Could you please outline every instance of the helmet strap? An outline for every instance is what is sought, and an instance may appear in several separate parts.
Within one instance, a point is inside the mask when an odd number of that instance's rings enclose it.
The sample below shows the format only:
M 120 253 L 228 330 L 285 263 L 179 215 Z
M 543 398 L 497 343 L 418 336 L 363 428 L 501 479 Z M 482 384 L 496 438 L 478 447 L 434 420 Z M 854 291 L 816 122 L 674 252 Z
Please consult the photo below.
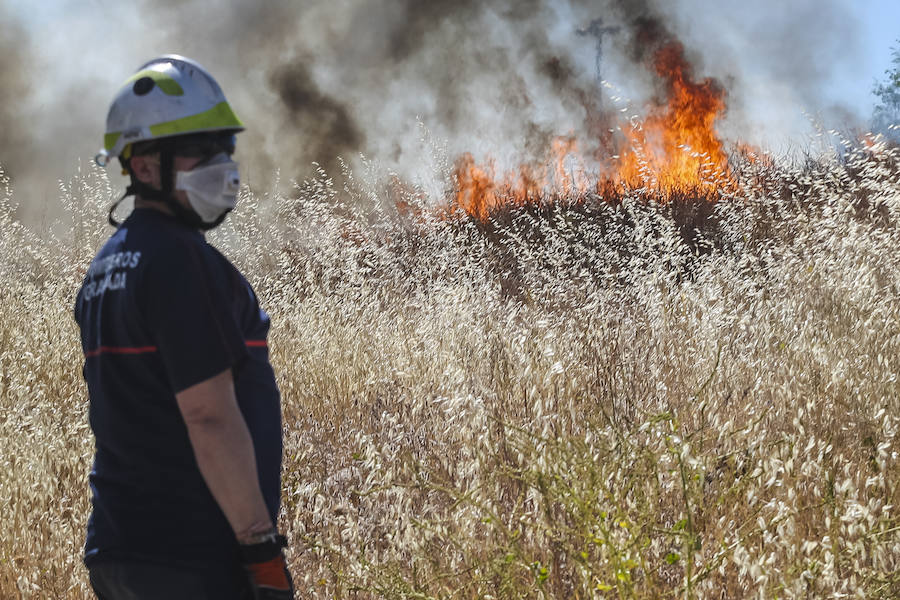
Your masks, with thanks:
M 108 212 L 108 222 L 112 227 L 118 228 L 121 224 L 121 222 L 117 221 L 114 216 L 114 212 L 121 202 L 129 195 L 131 195 L 129 191 L 131 188 L 129 187 L 121 197 L 117 201 L 113 203 Z

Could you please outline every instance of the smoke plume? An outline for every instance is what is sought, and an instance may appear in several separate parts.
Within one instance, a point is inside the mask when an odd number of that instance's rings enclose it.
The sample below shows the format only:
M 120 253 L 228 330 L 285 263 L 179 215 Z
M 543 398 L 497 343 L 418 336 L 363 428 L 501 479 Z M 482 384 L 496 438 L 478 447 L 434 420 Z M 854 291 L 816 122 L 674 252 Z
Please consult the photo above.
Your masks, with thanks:
M 728 92 L 729 110 L 722 131 L 758 144 L 760 132 L 805 127 L 801 110 L 816 112 L 831 108 L 820 92 L 829 79 L 853 65 L 856 27 L 843 0 L 763 1 L 761 6 L 725 0 L 712 6 L 700 0 L 564 0 L 401 0 L 314 0 L 300 4 L 287 0 L 212 2 L 196 0 L 140 0 L 128 9 L 62 0 L 59 22 L 27 22 L 8 14 L 0 0 L 0 128 L 0 161 L 18 182 L 65 178 L 78 158 L 89 159 L 100 145 L 107 107 L 119 84 L 149 57 L 178 52 L 201 62 L 214 74 L 247 127 L 238 144 L 245 179 L 255 186 L 267 186 L 276 168 L 288 180 L 310 176 L 313 162 L 336 174 L 338 156 L 352 164 L 362 153 L 413 182 L 429 177 L 433 152 L 445 152 L 450 160 L 465 152 L 496 159 L 498 168 L 543 161 L 554 135 L 576 136 L 582 151 L 597 158 L 610 153 L 612 119 L 641 113 L 642 105 L 665 92 L 649 65 L 656 48 L 678 39 L 698 78 L 717 80 Z M 438 149 L 423 143 L 420 124 L 427 128 Z M 39 133 L 24 124 L 39 111 Z M 31 40 L 37 35 L 43 41 L 39 52 Z M 601 88 L 600 80 L 611 82 L 614 88 Z
M 25 46 L 27 42 L 27 35 L 7 13 L 7 9 L 4 2 L 0 0 L 0 167 L 12 178 L 27 167 L 30 152 L 29 135 L 27 122 L 22 116 L 28 112 L 29 84 Z

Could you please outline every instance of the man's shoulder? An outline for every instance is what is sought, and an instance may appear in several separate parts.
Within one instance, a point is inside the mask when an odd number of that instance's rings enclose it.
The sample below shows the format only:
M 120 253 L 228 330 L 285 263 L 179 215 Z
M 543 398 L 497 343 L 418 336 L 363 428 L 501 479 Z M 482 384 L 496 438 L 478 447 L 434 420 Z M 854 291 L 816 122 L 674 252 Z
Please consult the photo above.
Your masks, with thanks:
M 188 242 L 203 243 L 205 239 L 198 231 L 184 225 L 174 217 L 156 210 L 147 208 L 141 208 L 133 211 L 121 226 L 120 230 L 125 230 L 129 232 L 129 236 L 133 233 L 151 241 L 155 240 L 176 239 Z
M 208 245 L 200 233 L 183 225 L 172 217 L 154 210 L 144 209 L 135 211 L 122 225 L 111 241 L 119 234 L 123 235 L 122 243 L 123 247 L 142 252 L 146 259 L 177 261 L 184 258 L 187 253 L 203 255 L 208 254 Z

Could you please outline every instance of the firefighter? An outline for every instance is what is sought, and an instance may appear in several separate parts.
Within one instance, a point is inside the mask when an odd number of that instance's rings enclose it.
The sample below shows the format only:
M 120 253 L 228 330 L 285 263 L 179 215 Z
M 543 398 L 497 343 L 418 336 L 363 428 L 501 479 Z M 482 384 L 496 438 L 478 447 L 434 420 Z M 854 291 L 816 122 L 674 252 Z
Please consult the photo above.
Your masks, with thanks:
M 134 211 L 120 224 L 114 219 L 115 203 L 108 218 L 117 228 L 89 266 L 74 307 L 85 358 L 83 368 L 90 399 L 89 418 L 97 446 L 89 478 L 93 510 L 88 522 L 84 560 L 95 592 L 100 599 L 280 599 L 293 598 L 293 586 L 284 557 L 285 538 L 275 529 L 280 500 L 282 443 L 280 398 L 267 350 L 268 319 L 250 285 L 234 266 L 205 240 L 203 232 L 217 226 L 235 206 L 239 184 L 238 165 L 232 158 L 237 133 L 244 129 L 214 78 L 199 64 L 178 55 L 164 55 L 145 64 L 120 88 L 109 110 L 104 147 L 96 161 L 104 166 L 115 156 L 131 181 L 123 197 L 134 196 Z

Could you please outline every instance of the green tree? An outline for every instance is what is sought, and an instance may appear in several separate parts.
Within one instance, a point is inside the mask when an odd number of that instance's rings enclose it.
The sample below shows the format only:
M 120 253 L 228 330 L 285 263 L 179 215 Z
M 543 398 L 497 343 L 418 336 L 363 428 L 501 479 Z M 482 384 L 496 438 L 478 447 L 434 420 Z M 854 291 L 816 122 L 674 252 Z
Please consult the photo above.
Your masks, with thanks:
M 894 47 L 892 51 L 892 66 L 885 71 L 886 79 L 880 82 L 876 82 L 873 88 L 873 93 L 881 101 L 874 107 L 871 126 L 873 132 L 883 134 L 891 139 L 900 141 L 900 129 L 890 126 L 900 126 L 900 47 Z

